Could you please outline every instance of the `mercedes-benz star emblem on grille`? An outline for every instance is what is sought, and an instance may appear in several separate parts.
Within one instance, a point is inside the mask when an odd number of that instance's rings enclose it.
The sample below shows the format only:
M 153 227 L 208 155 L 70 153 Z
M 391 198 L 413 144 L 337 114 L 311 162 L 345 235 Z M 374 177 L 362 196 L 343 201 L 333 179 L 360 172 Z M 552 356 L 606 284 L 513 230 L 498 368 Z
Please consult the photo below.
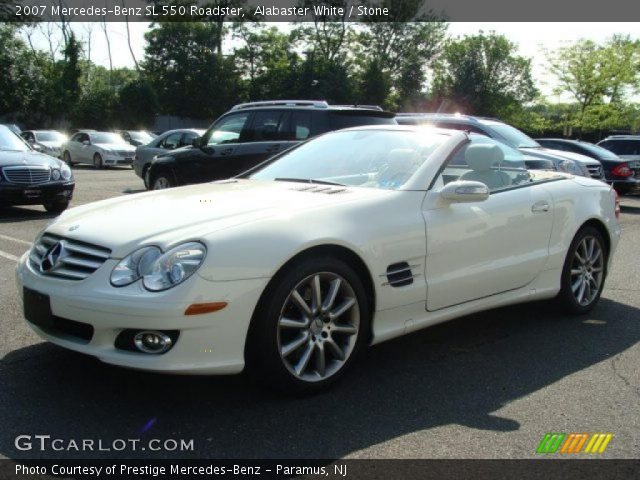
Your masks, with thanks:
M 49 272 L 56 267 L 63 257 L 65 250 L 64 241 L 59 241 L 53 245 L 45 252 L 41 258 L 40 267 L 40 271 L 43 273 Z

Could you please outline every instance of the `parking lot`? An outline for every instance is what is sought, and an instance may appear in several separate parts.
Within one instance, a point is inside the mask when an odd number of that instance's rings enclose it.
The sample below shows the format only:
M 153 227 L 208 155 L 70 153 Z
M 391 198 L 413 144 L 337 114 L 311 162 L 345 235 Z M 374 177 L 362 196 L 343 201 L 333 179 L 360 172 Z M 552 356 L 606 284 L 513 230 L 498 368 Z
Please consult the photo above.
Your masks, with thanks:
M 330 391 L 308 398 L 283 397 L 257 387 L 243 377 L 196 377 L 164 376 L 113 367 L 41 341 L 25 324 L 13 276 L 16 260 L 51 218 L 41 207 L 14 207 L 0 210 L 0 328 L 3 334 L 0 343 L 0 457 L 17 458 L 112 457 L 139 458 L 532 458 L 545 432 L 611 432 L 614 436 L 602 458 L 637 458 L 640 454 L 640 368 L 640 197 L 622 197 L 622 238 L 600 303 L 591 314 L 577 319 L 561 315 L 549 304 L 530 304 L 498 309 L 453 321 L 368 349 L 354 370 Z M 163 452 L 136 451 L 80 453 L 73 451 L 23 452 L 14 447 L 14 437 L 27 434 L 69 439 L 102 439 L 107 443 L 121 438 L 193 439 L 194 450 Z M 133 195 L 143 190 L 142 181 L 128 168 L 99 170 L 77 167 L 74 206 L 118 195 Z

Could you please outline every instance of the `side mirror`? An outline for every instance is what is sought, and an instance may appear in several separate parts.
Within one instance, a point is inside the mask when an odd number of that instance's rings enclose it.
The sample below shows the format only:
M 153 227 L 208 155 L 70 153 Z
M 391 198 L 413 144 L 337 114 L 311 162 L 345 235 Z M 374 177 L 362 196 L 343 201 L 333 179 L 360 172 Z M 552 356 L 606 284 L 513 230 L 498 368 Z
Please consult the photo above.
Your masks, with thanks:
M 32 148 L 35 150 L 42 153 L 43 149 L 41 145 L 30 142 Z
M 90 145 L 90 141 L 89 140 L 85 140 L 81 143 L 86 146 Z
M 202 146 L 202 137 L 197 137 L 192 140 L 192 146 L 198 148 Z
M 459 181 L 450 182 L 441 189 L 440 194 L 442 198 L 450 202 L 461 203 L 483 202 L 489 198 L 490 190 L 486 184 L 476 181 L 459 180 Z

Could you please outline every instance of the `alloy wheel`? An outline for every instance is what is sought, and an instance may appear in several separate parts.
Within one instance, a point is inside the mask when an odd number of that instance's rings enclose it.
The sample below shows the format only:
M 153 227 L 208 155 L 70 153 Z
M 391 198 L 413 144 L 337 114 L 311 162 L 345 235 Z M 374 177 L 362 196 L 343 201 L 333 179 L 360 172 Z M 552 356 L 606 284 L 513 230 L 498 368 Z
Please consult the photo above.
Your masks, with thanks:
M 153 190 L 156 190 L 167 189 L 171 186 L 168 180 L 164 177 L 158 177 L 154 182 L 153 186 Z
M 571 278 L 571 289 L 578 304 L 582 306 L 588 306 L 597 298 L 604 278 L 604 256 L 603 249 L 598 239 L 594 236 L 588 235 L 583 238 L 578 245 L 575 250 L 570 272 Z
M 357 342 L 360 325 L 360 311 L 356 295 L 353 288 L 343 277 L 331 272 L 321 272 L 308 276 L 296 285 L 286 299 L 278 320 L 278 328 L 277 345 L 282 361 L 291 374 L 303 381 L 314 382 L 327 379 L 341 370 L 353 352 Z

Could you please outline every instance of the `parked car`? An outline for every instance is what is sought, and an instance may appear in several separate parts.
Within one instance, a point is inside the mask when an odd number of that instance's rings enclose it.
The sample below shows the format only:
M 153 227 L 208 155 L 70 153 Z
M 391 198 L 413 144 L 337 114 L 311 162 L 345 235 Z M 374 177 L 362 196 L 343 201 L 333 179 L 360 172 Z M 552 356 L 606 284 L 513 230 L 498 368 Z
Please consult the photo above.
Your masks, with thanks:
M 206 130 L 194 129 L 178 129 L 165 132 L 146 145 L 142 145 L 136 148 L 133 165 L 136 175 L 143 179 L 146 188 L 148 188 L 146 176 L 147 170 L 150 165 L 153 158 L 168 151 L 187 146 L 191 146 L 194 140 L 204 134 Z
M 75 184 L 70 168 L 61 161 L 50 156 L 36 151 L 18 135 L 7 127 L 0 125 L 0 206 L 23 205 L 43 205 L 48 212 L 59 213 L 67 208 L 72 198 Z
M 602 167 L 598 161 L 586 156 L 568 152 L 546 149 L 530 137 L 514 127 L 494 119 L 455 114 L 434 114 L 430 113 L 406 114 L 402 113 L 397 115 L 396 119 L 399 124 L 410 125 L 428 124 L 444 128 L 463 130 L 475 133 L 483 134 L 500 141 L 531 156 L 552 161 L 558 171 L 605 180 Z
M 138 131 L 126 130 L 121 130 L 116 132 L 123 137 L 122 138 L 131 145 L 135 146 L 146 145 L 153 141 L 157 136 L 145 130 Z
M 239 178 L 106 200 L 74 208 L 49 225 L 20 260 L 16 275 L 28 325 L 44 339 L 111 364 L 159 372 L 203 374 L 234 374 L 245 369 L 269 385 L 303 393 L 326 387 L 344 374 L 362 348 L 459 316 L 512 303 L 556 298 L 559 306 L 574 314 L 584 314 L 597 305 L 620 235 L 616 197 L 610 186 L 594 179 L 507 165 L 500 147 L 472 143 L 465 132 L 389 125 L 359 127 L 324 134 L 277 155 Z M 450 159 L 463 150 L 464 163 L 451 165 Z
M 217 120 L 193 146 L 184 147 L 157 156 L 147 171 L 145 184 L 153 190 L 228 178 L 242 173 L 274 155 L 316 135 L 330 131 L 358 125 L 396 124 L 393 114 L 376 108 L 332 106 L 323 101 L 285 100 L 256 102 L 237 105 Z
M 68 139 L 65 135 L 58 131 L 54 130 L 28 130 L 22 132 L 20 135 L 36 150 L 58 158 L 62 156 L 62 146 Z
M 97 168 L 102 168 L 108 166 L 132 165 L 135 152 L 135 148 L 127 143 L 120 135 L 112 132 L 80 131 L 72 136 L 70 140 L 63 145 L 63 159 L 68 165 L 81 164 L 90 164 Z
M 22 131 L 18 125 L 14 124 L 7 124 L 5 126 L 15 133 L 19 135 Z
M 539 170 L 556 171 L 555 167 L 552 161 L 532 156 L 514 148 L 504 143 L 487 136 L 480 134 L 470 133 L 469 138 L 472 144 L 487 145 L 494 145 L 502 151 L 505 163 L 511 166 L 515 166 L 529 170 Z M 464 163 L 464 158 L 460 151 L 452 162 Z
M 601 146 L 577 140 L 573 140 L 553 138 L 536 139 L 542 146 L 559 150 L 565 150 L 589 156 L 597 160 L 602 164 L 606 181 L 614 186 L 615 189 L 621 194 L 629 193 L 640 190 L 640 161 L 631 161 L 621 158 L 611 151 Z

